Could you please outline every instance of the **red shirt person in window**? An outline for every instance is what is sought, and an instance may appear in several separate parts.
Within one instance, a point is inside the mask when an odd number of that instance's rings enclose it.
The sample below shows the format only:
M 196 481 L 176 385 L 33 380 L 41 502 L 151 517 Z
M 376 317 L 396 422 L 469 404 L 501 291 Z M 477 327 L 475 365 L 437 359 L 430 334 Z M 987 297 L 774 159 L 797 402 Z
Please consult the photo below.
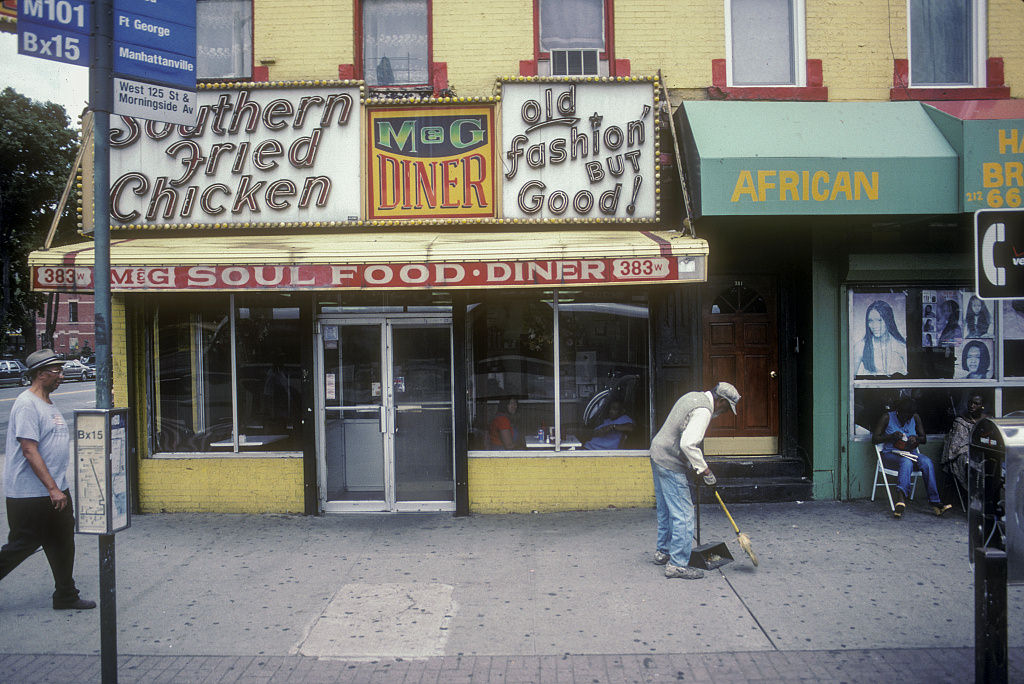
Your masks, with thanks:
M 514 423 L 514 417 L 518 408 L 518 401 L 515 396 L 504 398 L 500 401 L 498 411 L 489 426 L 488 437 L 489 447 L 493 450 L 510 450 L 515 448 L 519 442 L 519 435 Z

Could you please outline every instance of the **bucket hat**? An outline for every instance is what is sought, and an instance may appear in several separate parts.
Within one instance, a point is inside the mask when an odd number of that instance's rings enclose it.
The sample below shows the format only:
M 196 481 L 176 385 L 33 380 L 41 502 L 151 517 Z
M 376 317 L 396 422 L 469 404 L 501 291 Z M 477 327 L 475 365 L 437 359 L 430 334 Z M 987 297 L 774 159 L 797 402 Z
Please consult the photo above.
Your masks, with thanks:
M 42 349 L 28 355 L 24 363 L 29 371 L 33 371 L 45 368 L 51 366 L 63 366 L 65 362 L 52 349 Z

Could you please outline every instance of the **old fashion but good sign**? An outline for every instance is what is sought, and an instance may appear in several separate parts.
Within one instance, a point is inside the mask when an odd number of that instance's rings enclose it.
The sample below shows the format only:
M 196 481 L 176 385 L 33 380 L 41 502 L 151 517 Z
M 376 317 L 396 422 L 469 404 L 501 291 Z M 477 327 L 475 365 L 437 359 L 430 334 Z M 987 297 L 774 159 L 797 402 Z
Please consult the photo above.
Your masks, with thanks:
M 250 88 L 202 91 L 195 126 L 184 126 L 125 118 L 111 124 L 110 218 L 113 226 L 139 226 L 150 225 L 201 226 L 236 224 L 241 226 L 356 221 L 360 212 L 358 87 L 292 89 Z
M 654 104 L 654 89 L 652 81 L 575 83 L 540 81 L 502 83 L 502 162 L 504 167 L 503 210 L 507 218 L 616 221 L 644 219 L 653 220 L 657 218 L 656 111 Z

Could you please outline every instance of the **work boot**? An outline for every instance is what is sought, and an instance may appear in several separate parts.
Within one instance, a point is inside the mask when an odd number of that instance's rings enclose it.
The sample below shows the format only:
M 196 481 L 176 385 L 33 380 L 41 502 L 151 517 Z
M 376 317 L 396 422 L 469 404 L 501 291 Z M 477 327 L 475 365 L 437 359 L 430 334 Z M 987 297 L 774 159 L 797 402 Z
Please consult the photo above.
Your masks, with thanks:
M 61 601 L 53 600 L 53 610 L 81 610 L 94 609 L 97 605 L 94 601 L 78 598 L 68 601 Z
M 944 514 L 946 512 L 952 508 L 952 504 L 944 504 L 940 502 L 932 504 L 932 509 L 934 513 L 937 517 L 942 517 Z
M 896 501 L 893 514 L 896 519 L 901 518 L 906 506 L 904 492 L 898 488 L 896 490 Z
M 653 563 L 657 565 L 663 565 L 667 564 L 670 558 L 669 554 L 663 552 L 657 549 L 653 557 Z
M 704 577 L 704 573 L 701 569 L 684 566 L 682 567 L 667 563 L 664 574 L 666 578 L 699 579 Z

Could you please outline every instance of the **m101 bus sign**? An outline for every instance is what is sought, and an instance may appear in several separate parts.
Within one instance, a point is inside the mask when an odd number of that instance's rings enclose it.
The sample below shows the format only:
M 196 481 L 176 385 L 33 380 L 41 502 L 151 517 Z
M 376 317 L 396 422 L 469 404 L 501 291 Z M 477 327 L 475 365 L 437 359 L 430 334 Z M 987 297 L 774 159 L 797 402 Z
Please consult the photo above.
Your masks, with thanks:
M 18 53 L 50 60 L 88 67 L 90 60 L 91 4 L 90 0 L 21 0 L 18 4 Z

